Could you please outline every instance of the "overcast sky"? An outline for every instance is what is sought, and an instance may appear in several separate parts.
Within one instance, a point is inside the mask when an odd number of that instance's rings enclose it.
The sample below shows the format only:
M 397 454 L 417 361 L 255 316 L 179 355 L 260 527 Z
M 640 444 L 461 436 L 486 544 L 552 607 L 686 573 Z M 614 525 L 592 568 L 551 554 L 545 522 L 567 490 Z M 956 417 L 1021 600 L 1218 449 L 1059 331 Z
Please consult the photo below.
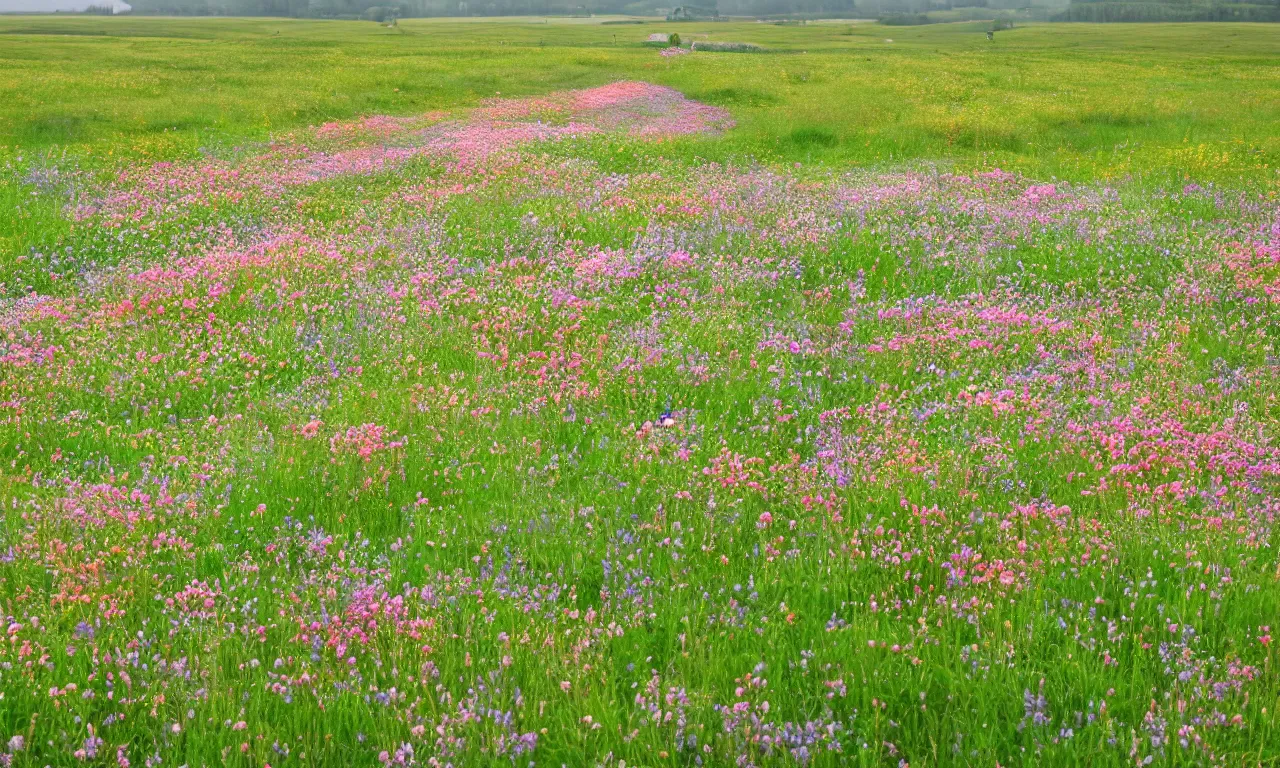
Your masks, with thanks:
M 117 0 L 73 0 L 0 0 L 0 13 L 13 12 L 26 12 L 80 11 L 91 5 L 114 5 L 120 8 L 126 8 L 126 4 Z

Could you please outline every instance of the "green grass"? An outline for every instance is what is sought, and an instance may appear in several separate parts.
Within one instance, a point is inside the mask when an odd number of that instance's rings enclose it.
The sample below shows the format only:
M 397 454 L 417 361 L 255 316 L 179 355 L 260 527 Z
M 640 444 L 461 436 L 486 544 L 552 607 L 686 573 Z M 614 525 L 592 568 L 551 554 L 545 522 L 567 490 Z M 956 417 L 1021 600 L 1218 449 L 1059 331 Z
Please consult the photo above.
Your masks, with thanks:
M 0 765 L 349 766 L 403 764 L 471 766 L 1112 766 L 1273 765 L 1280 761 L 1280 684 L 1271 637 L 1279 626 L 1279 350 L 1280 36 L 1255 25 L 1023 26 L 986 41 L 983 24 L 602 24 L 597 20 L 403 21 L 400 26 L 291 20 L 0 17 L 0 761 Z M 623 81 L 644 80 L 729 111 L 737 126 L 721 134 L 633 137 L 613 130 L 503 148 L 467 163 L 444 151 L 397 159 L 382 147 L 420 147 L 416 129 L 330 135 L 308 125 L 441 110 L 454 127 L 484 125 L 476 106 Z M 767 51 L 662 56 L 643 39 L 674 27 L 685 38 L 753 42 Z M 287 160 L 346 163 L 342 174 L 296 180 Z
M 498 92 L 515 97 L 634 78 L 676 87 L 689 96 L 732 107 L 740 128 L 702 152 L 719 157 L 873 165 L 922 159 L 1018 169 L 1043 178 L 1122 179 L 1132 176 L 1273 179 L 1280 152 L 1280 41 L 1267 25 L 1029 25 L 1002 32 L 989 44 L 981 22 L 897 28 L 851 23 L 813 24 L 801 27 L 734 23 L 681 23 L 681 37 L 758 43 L 769 50 L 758 57 L 711 53 L 663 60 L 642 44 L 650 32 L 675 28 L 660 22 L 622 26 L 580 23 L 405 21 L 392 30 L 370 23 L 285 20 L 0 17 L 0 144 L 31 152 L 64 145 L 95 157 L 111 152 L 159 158 L 191 153 L 199 147 L 265 137 L 309 124 L 373 113 L 402 114 L 472 106 Z M 789 137 L 815 128 L 830 132 L 835 141 L 795 142 Z

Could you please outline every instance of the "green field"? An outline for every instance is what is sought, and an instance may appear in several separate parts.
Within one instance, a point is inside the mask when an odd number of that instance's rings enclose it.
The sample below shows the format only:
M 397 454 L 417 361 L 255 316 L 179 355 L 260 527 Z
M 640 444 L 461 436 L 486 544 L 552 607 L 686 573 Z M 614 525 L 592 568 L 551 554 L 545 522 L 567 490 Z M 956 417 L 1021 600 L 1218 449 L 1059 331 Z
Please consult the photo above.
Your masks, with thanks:
M 0 144 L 36 151 L 65 146 L 94 155 L 112 151 L 163 157 L 337 119 L 469 107 L 492 95 L 524 96 L 633 78 L 670 86 L 695 99 L 731 108 L 740 126 L 732 135 L 700 151 L 715 157 L 876 165 L 922 160 L 1000 166 L 1046 177 L 1107 180 L 1149 175 L 1273 180 L 1280 155 L 1280 41 L 1268 25 L 1041 25 L 1006 31 L 988 44 L 983 21 L 909 28 L 837 22 L 797 27 L 750 23 L 606 25 L 568 21 L 537 23 L 409 20 L 390 30 L 371 23 L 278 20 L 0 17 Z M 767 54 L 664 60 L 639 43 L 654 31 L 677 31 L 686 39 L 746 41 L 767 47 Z
M 327 21 L 11 16 L 0 27 L 0 766 L 925 766 L 1266 766 L 1280 764 L 1280 682 L 1271 630 L 1280 628 L 1280 198 L 1280 35 L 1266 25 L 1031 25 L 986 36 L 983 22 L 900 27 L 839 21 L 789 25 L 601 19 L 405 20 L 396 27 Z M 760 52 L 676 51 L 644 40 L 674 30 L 685 41 L 753 42 Z

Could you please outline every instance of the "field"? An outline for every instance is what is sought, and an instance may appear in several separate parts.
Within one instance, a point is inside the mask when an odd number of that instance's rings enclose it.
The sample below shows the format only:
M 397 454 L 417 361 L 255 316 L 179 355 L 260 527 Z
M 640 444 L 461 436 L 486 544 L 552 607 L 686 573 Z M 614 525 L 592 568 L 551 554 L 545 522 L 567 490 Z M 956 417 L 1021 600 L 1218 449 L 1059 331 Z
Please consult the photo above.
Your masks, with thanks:
M 983 25 L 603 23 L 599 20 L 403 21 L 399 26 L 286 20 L 0 17 L 0 679 L 0 765 L 269 766 L 1280 765 L 1280 685 L 1271 630 L 1280 628 L 1280 567 L 1273 530 L 1280 512 L 1280 132 L 1280 35 L 1264 25 L 1026 26 L 985 38 Z M 676 30 L 682 38 L 757 43 L 760 53 L 683 52 L 643 44 L 650 32 Z

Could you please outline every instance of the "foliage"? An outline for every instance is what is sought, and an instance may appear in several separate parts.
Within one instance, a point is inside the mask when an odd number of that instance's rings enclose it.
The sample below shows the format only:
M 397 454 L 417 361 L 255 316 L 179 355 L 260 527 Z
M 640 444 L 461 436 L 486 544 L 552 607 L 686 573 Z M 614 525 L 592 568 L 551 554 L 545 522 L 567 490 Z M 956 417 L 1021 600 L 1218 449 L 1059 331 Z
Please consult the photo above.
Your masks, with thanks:
M 923 13 L 914 14 L 898 13 L 894 13 L 885 15 L 879 19 L 879 23 L 888 26 L 916 26 L 932 23 L 928 15 Z
M 699 40 L 692 43 L 690 47 L 700 51 L 719 52 L 745 52 L 750 53 L 763 51 L 764 49 L 758 45 L 751 43 L 724 41 Z
M 1243 3 L 1186 3 L 1122 2 L 1077 2 L 1053 18 L 1059 21 L 1092 22 L 1218 22 L 1226 21 L 1245 22 L 1280 22 L 1280 4 L 1267 5 Z

